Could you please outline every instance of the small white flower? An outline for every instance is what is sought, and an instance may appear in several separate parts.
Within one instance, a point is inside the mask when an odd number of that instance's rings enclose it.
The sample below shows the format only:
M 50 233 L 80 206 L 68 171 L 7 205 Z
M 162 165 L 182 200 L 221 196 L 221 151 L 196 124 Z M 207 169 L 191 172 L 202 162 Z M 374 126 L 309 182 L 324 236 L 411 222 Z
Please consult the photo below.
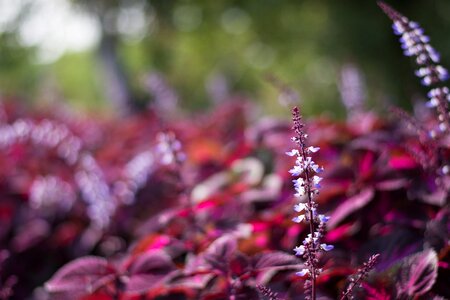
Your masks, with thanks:
M 319 151 L 320 149 L 320 147 L 315 147 L 311 146 L 307 148 L 309 152 L 315 153 Z
M 312 170 L 316 173 L 321 173 L 323 170 L 324 169 L 318 166 L 318 165 L 313 162 L 310 166 Z
M 304 215 L 300 215 L 298 216 L 293 218 L 292 221 L 298 223 L 302 222 L 305 218 L 305 217 Z
M 313 239 L 311 234 L 308 234 L 306 238 L 304 239 L 303 243 L 304 245 L 314 242 L 312 243 L 316 243 L 318 240 L 317 236 L 316 238 L 315 236 Z
M 292 156 L 290 157 L 294 156 L 299 155 L 299 151 L 296 149 L 292 149 L 291 151 L 285 153 L 287 154 L 285 155 Z
M 393 28 L 396 35 L 400 35 L 404 33 L 405 31 L 405 29 L 403 25 L 400 21 L 395 21 L 393 25 Z
M 334 247 L 333 245 L 328 245 L 324 243 L 320 245 L 320 248 L 325 251 L 329 251 L 335 248 Z
M 321 214 L 320 213 L 318 217 L 321 222 L 326 223 L 330 218 L 331 217 Z
M 297 156 L 296 163 L 295 161 L 296 165 L 303 166 L 304 164 L 303 156 Z
M 294 166 L 293 168 L 289 170 L 289 174 L 290 172 L 292 176 L 299 176 L 302 172 L 303 174 L 303 168 L 299 166 Z
M 422 68 L 419 68 L 421 69 L 415 71 L 415 75 L 419 77 L 423 77 L 429 75 L 431 72 L 430 68 L 426 67 Z
M 295 188 L 296 192 L 294 195 L 296 197 L 301 197 L 305 195 L 306 194 L 306 190 L 304 186 L 299 186 Z
M 302 269 L 301 271 L 297 272 L 296 271 L 296 275 L 302 277 L 309 274 L 310 273 L 309 269 Z
M 295 255 L 300 256 L 302 256 L 305 252 L 305 247 L 303 246 L 298 246 L 293 249 L 295 251 Z
M 321 187 L 320 184 L 319 184 L 322 179 L 321 177 L 315 175 L 314 177 L 313 175 L 312 181 L 313 179 L 313 184 L 315 188 L 319 188 Z
M 415 29 L 419 28 L 420 25 L 418 25 L 420 24 L 414 21 L 409 21 L 409 24 L 408 24 L 411 28 Z
M 294 183 L 294 187 L 296 187 L 296 188 L 301 186 L 305 186 L 304 185 L 305 182 L 303 178 L 298 178 L 291 181 Z
M 434 98 L 431 98 L 429 102 L 426 103 L 426 106 L 431 108 L 432 107 L 437 107 L 439 105 L 439 101 L 436 97 L 432 97 Z
M 301 211 L 305 210 L 306 206 L 306 204 L 304 203 L 300 203 L 298 205 L 297 203 L 294 207 L 294 210 L 297 212 L 301 212 Z

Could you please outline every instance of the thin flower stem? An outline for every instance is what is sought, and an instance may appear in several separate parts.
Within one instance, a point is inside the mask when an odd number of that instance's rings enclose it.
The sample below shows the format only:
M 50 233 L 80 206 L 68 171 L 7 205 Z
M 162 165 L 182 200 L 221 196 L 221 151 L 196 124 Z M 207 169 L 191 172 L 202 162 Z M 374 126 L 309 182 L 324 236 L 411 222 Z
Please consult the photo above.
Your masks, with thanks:
M 359 285 L 361 281 L 362 281 L 367 277 L 369 272 L 373 269 L 379 258 L 380 254 L 376 254 L 369 257 L 369 258 L 358 271 L 356 279 L 353 279 L 347 288 L 342 294 L 340 300 L 344 300 L 348 299 L 348 297 L 352 295 L 354 288 Z
M 307 183 L 306 188 L 308 200 L 308 206 L 310 207 L 309 212 L 309 227 L 311 236 L 314 236 L 315 228 L 314 224 L 313 203 L 311 195 L 310 176 L 308 169 L 305 169 L 305 178 Z M 310 261 L 311 283 L 311 299 L 314 300 L 316 299 L 316 270 L 315 263 L 312 258 L 315 257 L 314 253 L 309 257 Z M 306 161 L 305 144 L 303 140 L 302 135 L 300 135 L 300 142 L 302 145 L 301 149 L 303 158 Z
M 351 294 L 355 286 L 356 287 L 362 279 L 362 276 L 358 276 L 358 277 L 354 282 L 350 283 L 349 287 L 347 289 L 342 295 L 340 299 L 340 300 L 344 300 L 348 299 L 347 297 Z
M 304 173 L 305 174 L 306 186 L 306 191 L 309 210 L 309 229 L 312 238 L 315 232 L 313 207 L 314 205 L 312 197 L 311 185 L 311 181 L 309 171 L 306 167 Z M 316 299 L 316 268 L 314 259 L 315 255 L 315 249 L 312 247 L 310 251 L 312 251 L 311 255 L 308 256 L 310 270 L 311 280 L 311 299 L 314 300 Z M 307 161 L 306 142 L 304 138 L 304 134 L 298 125 L 295 129 L 298 139 L 298 145 L 301 151 L 301 155 L 303 159 L 303 161 Z M 294 107 L 294 114 L 299 116 L 298 108 Z

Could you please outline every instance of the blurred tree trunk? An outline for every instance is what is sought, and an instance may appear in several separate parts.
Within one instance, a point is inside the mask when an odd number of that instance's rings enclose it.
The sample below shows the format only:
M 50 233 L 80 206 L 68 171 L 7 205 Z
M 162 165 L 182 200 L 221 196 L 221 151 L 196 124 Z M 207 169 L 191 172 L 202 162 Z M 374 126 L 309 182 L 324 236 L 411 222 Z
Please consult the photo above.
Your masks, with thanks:
M 118 56 L 118 39 L 117 35 L 108 33 L 102 25 L 102 29 L 100 43 L 97 50 L 97 54 L 103 87 L 106 100 L 109 101 L 118 115 L 123 116 L 128 115 L 132 110 L 132 96 L 127 76 L 125 72 Z
M 132 112 L 133 97 L 126 72 L 122 64 L 118 54 L 118 49 L 120 37 L 116 30 L 116 21 L 115 17 L 118 10 L 122 4 L 122 0 L 72 0 L 88 13 L 94 16 L 98 21 L 100 25 L 100 32 L 101 36 L 97 52 L 98 67 L 103 87 L 104 95 L 106 99 L 112 106 L 116 114 L 120 116 L 126 116 Z

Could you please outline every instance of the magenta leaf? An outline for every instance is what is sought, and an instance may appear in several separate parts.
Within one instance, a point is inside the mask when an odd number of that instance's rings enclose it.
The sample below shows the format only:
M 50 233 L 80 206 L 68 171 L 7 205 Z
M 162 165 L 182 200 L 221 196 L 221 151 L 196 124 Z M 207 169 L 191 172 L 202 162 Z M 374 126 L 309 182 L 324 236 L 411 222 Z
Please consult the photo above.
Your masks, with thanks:
M 114 268 L 108 263 L 106 259 L 92 256 L 79 258 L 67 264 L 54 274 L 52 278 L 44 285 L 49 293 L 64 293 L 75 292 L 90 293 L 112 281 L 115 277 L 116 272 Z
M 123 277 L 121 278 L 125 285 L 125 291 L 131 293 L 141 293 L 149 290 L 154 287 L 163 283 L 176 268 L 169 255 L 162 251 L 156 250 L 158 251 L 150 251 L 139 256 L 128 266 L 127 270 L 128 277 Z
M 368 284 L 364 282 L 362 284 L 366 293 L 366 299 L 369 300 L 390 300 L 392 299 L 389 292 L 388 292 L 382 287 L 381 286 L 373 287 Z
M 348 216 L 366 205 L 373 199 L 374 195 L 374 190 L 371 188 L 366 188 L 360 192 L 360 193 L 349 198 L 342 203 L 335 209 L 330 218 L 327 224 L 329 228 L 333 228 Z
M 407 156 L 402 156 L 400 157 L 392 157 L 389 162 L 389 167 L 395 170 L 406 170 L 413 169 L 417 167 L 417 162 L 413 159 Z
M 436 281 L 437 275 L 438 260 L 436 252 L 432 249 L 428 249 L 405 258 L 401 264 L 399 272 L 399 279 L 397 285 L 397 293 L 400 298 L 405 295 L 411 297 L 415 297 L 423 295 L 429 291 Z
M 250 271 L 250 267 L 249 260 L 247 256 L 241 253 L 236 254 L 231 260 L 229 264 L 229 269 L 230 267 L 231 274 L 238 276 L 242 276 L 242 275 L 247 273 Z
M 389 179 L 381 181 L 375 184 L 376 189 L 382 191 L 386 191 L 397 190 L 403 188 L 408 185 L 408 180 L 403 178 L 396 178 L 392 179 Z

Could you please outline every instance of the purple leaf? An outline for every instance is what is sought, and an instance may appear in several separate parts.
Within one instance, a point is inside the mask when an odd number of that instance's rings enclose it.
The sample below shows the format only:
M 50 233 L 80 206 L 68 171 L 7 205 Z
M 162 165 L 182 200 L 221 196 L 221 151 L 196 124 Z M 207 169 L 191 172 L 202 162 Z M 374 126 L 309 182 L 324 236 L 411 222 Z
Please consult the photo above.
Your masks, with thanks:
M 146 235 L 149 232 L 155 232 L 161 229 L 166 227 L 168 223 L 169 223 L 179 214 L 180 210 L 179 208 L 170 208 L 158 213 L 154 216 L 150 217 L 144 224 L 140 225 L 136 232 L 137 235 L 142 236 Z
M 288 254 L 281 252 L 271 252 L 255 256 L 253 260 L 254 260 L 254 269 L 260 270 L 269 268 L 273 268 L 285 266 L 298 266 L 299 262 L 298 258 L 293 255 Z
M 429 291 L 436 281 L 437 275 L 437 266 L 438 260 L 436 252 L 430 248 L 421 252 L 405 258 L 400 267 L 399 274 L 399 280 L 397 284 L 397 293 L 399 297 L 406 295 L 410 297 L 415 297 L 423 295 Z
M 229 262 L 237 250 L 237 242 L 235 237 L 231 235 L 226 235 L 215 240 L 206 250 L 203 256 L 203 258 L 207 265 L 208 265 L 214 269 L 224 272 L 226 272 L 228 267 Z
M 450 228 L 450 209 L 444 208 L 437 214 L 435 218 L 427 222 L 424 236 L 425 238 L 425 245 L 436 250 L 438 252 L 448 244 L 449 242 L 448 228 Z
M 132 293 L 141 293 L 147 291 L 157 285 L 160 285 L 167 277 L 170 273 L 176 269 L 169 255 L 162 251 L 151 251 L 143 254 L 136 258 L 128 267 L 128 271 L 129 277 L 123 280 L 125 284 L 125 291 Z
M 358 194 L 351 197 L 346 200 L 337 207 L 332 214 L 328 223 L 328 228 L 333 228 L 348 216 L 368 204 L 373 198 L 374 194 L 374 190 L 371 188 L 366 188 Z
M 47 238 L 50 233 L 50 227 L 47 221 L 40 219 L 34 219 L 22 225 L 19 229 L 16 235 L 12 241 L 12 246 L 15 252 L 22 252 L 31 248 L 35 246 L 46 238 Z
M 88 293 L 92 292 L 111 281 L 114 279 L 116 271 L 107 261 L 106 259 L 92 256 L 79 258 L 67 264 L 54 274 L 52 278 L 44 285 L 49 293 L 81 292 Z
M 174 271 L 170 279 L 169 285 L 172 287 L 184 287 L 196 289 L 204 289 L 207 285 L 215 276 L 214 274 L 207 274 L 199 272 L 200 273 L 193 273 L 189 274 L 182 272 L 178 272 Z
M 267 284 L 276 273 L 280 271 L 291 270 L 297 271 L 305 267 L 300 262 L 296 256 L 288 254 L 281 252 L 272 252 L 255 256 L 253 259 L 254 261 L 254 268 L 258 273 L 256 280 L 257 284 Z

